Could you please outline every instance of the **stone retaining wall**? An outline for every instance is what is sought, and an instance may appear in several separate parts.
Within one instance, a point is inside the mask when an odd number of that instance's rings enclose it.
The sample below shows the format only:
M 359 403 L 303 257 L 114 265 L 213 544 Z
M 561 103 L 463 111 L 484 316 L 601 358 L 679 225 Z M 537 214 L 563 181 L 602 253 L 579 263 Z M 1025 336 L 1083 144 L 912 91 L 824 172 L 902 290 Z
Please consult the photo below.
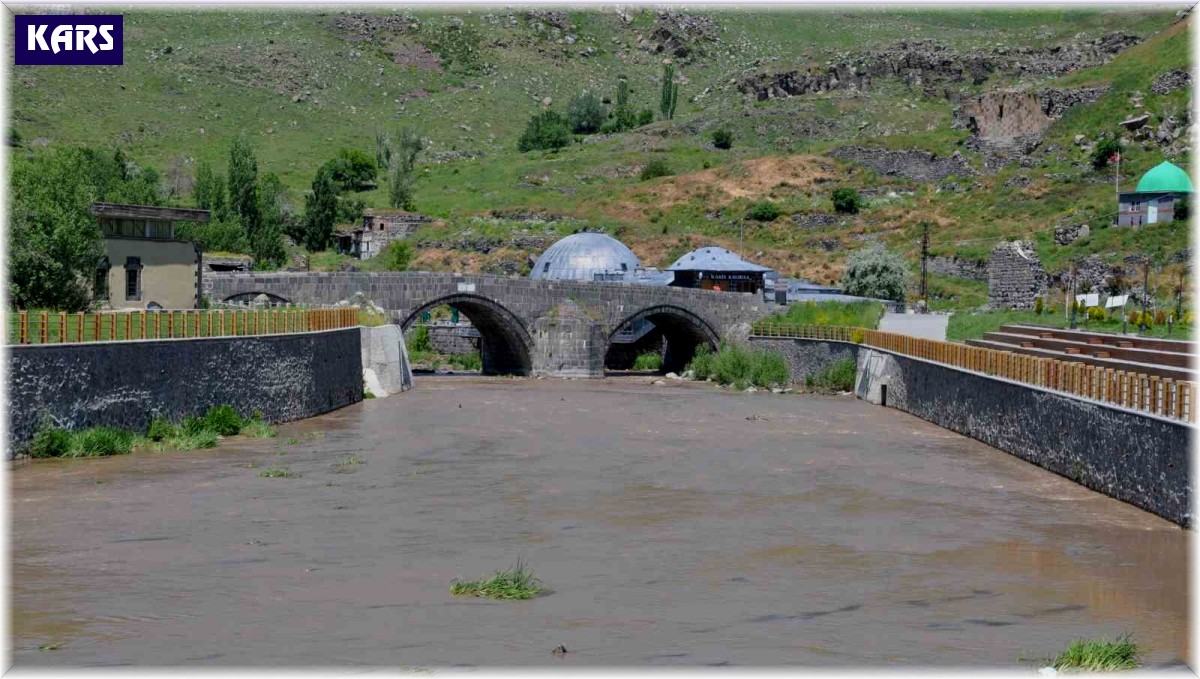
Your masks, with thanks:
M 1189 451 L 1193 427 L 1187 424 L 934 363 L 859 346 L 856 391 L 859 398 L 896 408 L 1014 455 L 1109 496 L 1131 504 L 1188 528 L 1192 525 Z
M 857 361 L 859 345 L 839 342 L 823 342 L 797 339 L 752 337 L 748 343 L 755 348 L 771 351 L 783 355 L 788 364 L 791 382 L 797 384 L 804 384 L 808 377 L 815 377 L 836 363 L 848 359 Z
M 215 404 L 229 404 L 245 415 L 260 411 L 265 421 L 275 423 L 315 416 L 359 401 L 364 397 L 359 327 L 340 330 L 280 335 L 19 346 L 9 347 L 8 372 L 9 456 L 31 439 L 45 416 L 57 427 L 76 429 L 105 425 L 143 432 L 153 417 L 162 416 L 176 421 L 202 413 Z

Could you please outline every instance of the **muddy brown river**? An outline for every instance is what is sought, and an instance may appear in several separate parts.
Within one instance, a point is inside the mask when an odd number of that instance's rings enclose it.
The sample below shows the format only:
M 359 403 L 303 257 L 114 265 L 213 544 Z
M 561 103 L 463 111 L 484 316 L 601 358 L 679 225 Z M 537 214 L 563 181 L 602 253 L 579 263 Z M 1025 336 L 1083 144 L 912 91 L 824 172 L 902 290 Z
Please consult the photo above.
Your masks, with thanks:
M 13 463 L 11 472 L 13 659 L 16 665 L 410 666 L 735 665 L 912 665 L 1037 667 L 1076 638 L 1132 633 L 1153 666 L 1187 658 L 1187 534 L 1176 526 L 979 443 L 899 412 L 840 397 L 732 393 L 701 384 L 650 385 L 645 377 L 587 381 L 423 378 L 413 391 L 280 428 L 277 439 L 230 439 L 215 450 L 134 454 L 112 459 Z M 450 582 L 512 565 L 521 557 L 552 592 L 529 601 L 499 602 L 451 597 Z M 263 478 L 259 471 L 274 466 L 300 474 L 294 478 Z

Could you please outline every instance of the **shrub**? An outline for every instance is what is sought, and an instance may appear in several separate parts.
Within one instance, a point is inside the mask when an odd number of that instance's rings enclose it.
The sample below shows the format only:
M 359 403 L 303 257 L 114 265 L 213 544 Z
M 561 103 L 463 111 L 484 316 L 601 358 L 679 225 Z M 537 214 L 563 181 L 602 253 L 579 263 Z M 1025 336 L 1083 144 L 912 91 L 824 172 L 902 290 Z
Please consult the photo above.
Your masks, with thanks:
M 1044 305 L 1042 297 L 1039 296 L 1035 298 L 1034 309 L 1035 314 L 1040 315 L 1044 312 Z
M 171 422 L 164 418 L 160 417 L 156 417 L 151 422 L 147 431 L 146 437 L 155 442 L 160 442 L 175 437 L 177 433 L 176 427 Z
M 430 352 L 432 349 L 430 341 L 428 327 L 422 325 L 414 328 L 408 341 L 407 349 L 410 353 L 417 352 Z
M 780 214 L 780 209 L 775 203 L 769 200 L 763 200 L 752 204 L 748 210 L 747 215 L 749 218 L 757 221 L 768 222 L 775 220 Z
M 640 179 L 644 181 L 660 177 L 674 175 L 673 171 L 665 161 L 661 159 L 654 159 L 647 163 L 643 168 L 640 175 Z
M 790 368 L 782 355 L 771 352 L 761 352 L 755 358 L 751 379 L 754 384 L 768 388 L 775 387 L 786 387 L 790 381 Z
M 406 271 L 413 257 L 413 249 L 411 243 L 406 240 L 393 240 L 377 256 L 382 271 L 401 272 Z
M 851 253 L 847 259 L 847 264 L 842 280 L 842 286 L 845 294 L 898 301 L 903 301 L 909 276 L 907 265 L 901 256 L 889 250 L 881 243 L 875 243 Z
M 712 135 L 714 146 L 719 149 L 731 149 L 733 138 L 732 131 L 725 127 L 722 127 L 715 130 Z
M 1087 311 L 1087 315 L 1090 320 L 1101 321 L 1106 320 L 1107 315 L 1104 309 L 1100 307 L 1090 307 Z
M 846 214 L 856 214 L 860 211 L 862 204 L 861 198 L 856 190 L 851 188 L 840 188 L 833 191 L 832 196 L 833 206 L 836 212 Z
M 844 391 L 852 391 L 855 385 L 857 366 L 854 359 L 847 358 L 828 366 L 814 376 L 811 384 L 823 388 Z
M 1174 205 L 1173 218 L 1178 221 L 1187 221 L 1190 216 L 1190 201 L 1186 196 L 1176 201 Z
M 223 436 L 231 436 L 239 433 L 244 423 L 234 408 L 228 405 L 222 404 L 211 407 L 205 414 L 202 420 L 202 428 Z
M 1193 312 L 1189 310 L 1184 312 L 1181 318 L 1181 322 L 1186 325 L 1191 325 L 1193 322 Z
M 780 355 L 770 352 L 752 350 L 737 344 L 723 343 L 715 355 L 703 354 L 698 350 L 692 362 L 688 367 L 696 372 L 697 380 L 712 377 L 715 382 L 742 390 L 752 385 L 768 388 L 776 386 L 784 386 L 790 382 L 790 373 L 785 359 Z
M 864 341 L 865 337 L 865 333 L 863 329 L 859 328 L 855 328 L 852 332 L 852 341 L 856 344 L 860 344 Z
M 132 433 L 110 427 L 96 427 L 79 432 L 73 436 L 70 457 L 95 457 L 122 454 L 127 454 L 131 452 L 134 438 Z
M 34 458 L 49 458 L 66 456 L 70 451 L 72 438 L 70 433 L 63 429 L 44 425 L 36 434 L 28 449 L 30 456 Z
M 1091 159 L 1091 164 L 1095 170 L 1102 170 L 1108 165 L 1113 156 L 1120 151 L 1120 146 L 1119 141 L 1115 138 L 1108 138 L 1098 143 L 1093 152 Z
M 651 370 L 656 371 L 661 369 L 662 363 L 662 357 L 660 353 L 656 352 L 646 352 L 637 356 L 633 365 L 633 370 Z
M 692 359 L 685 368 L 685 371 L 692 371 L 696 380 L 705 380 L 712 376 L 714 356 L 709 347 L 701 345 L 696 349 Z
M 653 111 L 649 109 L 643 109 L 638 114 L 636 120 L 637 126 L 643 126 L 652 123 L 654 118 Z
M 529 121 L 525 130 L 518 142 L 518 151 L 527 152 L 533 150 L 557 150 L 570 144 L 572 140 L 570 128 L 567 119 L 557 113 L 547 110 L 534 115 Z
M 589 92 L 585 92 L 569 101 L 567 118 L 571 129 L 575 134 L 590 134 L 598 131 L 606 119 L 606 113 L 599 97 Z
M 452 355 L 447 359 L 449 364 L 453 367 L 466 371 L 482 371 L 482 363 L 481 354 L 476 351 L 463 354 Z

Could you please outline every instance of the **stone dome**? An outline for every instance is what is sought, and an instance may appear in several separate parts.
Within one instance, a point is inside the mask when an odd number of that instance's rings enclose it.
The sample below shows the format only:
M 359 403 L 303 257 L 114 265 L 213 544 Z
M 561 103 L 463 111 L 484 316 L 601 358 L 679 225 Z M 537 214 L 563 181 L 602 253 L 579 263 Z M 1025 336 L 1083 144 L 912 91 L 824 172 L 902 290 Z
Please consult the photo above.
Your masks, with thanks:
M 1164 161 L 1144 174 L 1136 188 L 1136 192 L 1142 193 L 1157 192 L 1184 192 L 1189 193 L 1193 191 L 1192 182 L 1184 170 L 1168 161 Z
M 532 279 L 593 281 L 596 274 L 632 272 L 640 268 L 640 262 L 631 250 L 619 241 L 605 234 L 584 232 L 571 235 L 554 243 L 536 260 L 531 273 Z

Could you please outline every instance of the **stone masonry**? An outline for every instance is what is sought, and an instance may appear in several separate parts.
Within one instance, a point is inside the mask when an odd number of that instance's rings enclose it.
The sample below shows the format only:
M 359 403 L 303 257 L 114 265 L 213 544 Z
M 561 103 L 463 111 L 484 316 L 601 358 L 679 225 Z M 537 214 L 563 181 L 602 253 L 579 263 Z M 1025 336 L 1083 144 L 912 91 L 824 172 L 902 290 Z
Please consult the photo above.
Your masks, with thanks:
M 1033 309 L 1035 298 L 1045 294 L 1048 279 L 1032 242 L 1028 241 L 1001 242 L 993 249 L 988 264 L 988 307 L 995 309 L 1007 308 L 1016 309 Z
M 214 302 L 252 300 L 261 293 L 286 302 L 313 304 L 335 304 L 359 292 L 390 312 L 394 322 L 407 329 L 423 311 L 443 303 L 459 309 L 479 331 L 484 374 L 535 374 L 544 369 L 534 358 L 545 355 L 537 344 L 575 338 L 578 328 L 565 324 L 536 326 L 537 321 L 570 299 L 597 324 L 605 345 L 623 323 L 645 318 L 661 328 L 667 342 L 666 361 L 672 366 L 690 356 L 690 350 L 701 343 L 713 347 L 723 338 L 743 334 L 748 324 L 768 314 L 767 306 L 758 295 L 637 284 L 531 280 L 527 278 L 423 272 L 387 273 L 344 272 L 332 273 L 295 273 L 213 274 L 205 278 L 205 292 Z M 554 359 L 568 365 L 591 366 L 597 375 L 603 374 L 603 347 L 597 368 L 589 353 L 566 360 L 559 352 Z M 554 331 L 567 333 L 564 338 L 555 338 Z M 567 343 L 579 349 L 592 345 Z M 536 329 L 547 332 L 539 338 Z

